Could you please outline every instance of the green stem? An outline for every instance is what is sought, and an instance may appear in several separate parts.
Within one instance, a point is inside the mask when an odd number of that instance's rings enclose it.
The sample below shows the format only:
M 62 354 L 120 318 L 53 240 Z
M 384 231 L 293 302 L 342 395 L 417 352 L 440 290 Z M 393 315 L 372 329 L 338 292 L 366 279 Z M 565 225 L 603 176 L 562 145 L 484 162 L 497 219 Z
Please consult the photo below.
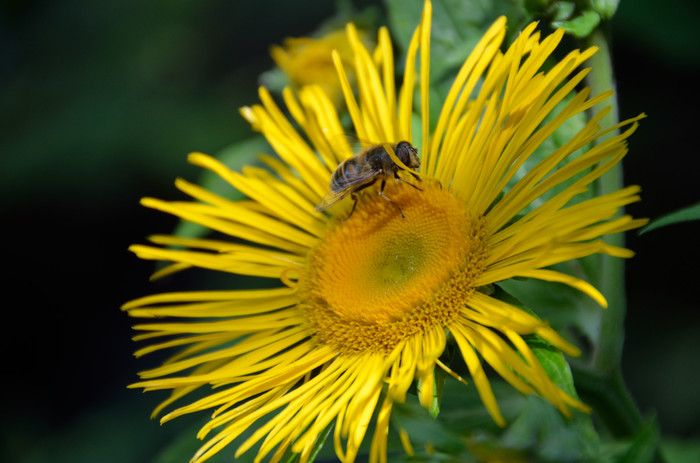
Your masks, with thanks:
M 591 364 L 586 366 L 573 365 L 576 385 L 584 400 L 594 407 L 596 413 L 616 436 L 633 436 L 644 426 L 643 417 L 625 386 L 620 369 L 624 336 L 624 322 L 626 310 L 625 275 L 624 260 L 606 255 L 599 255 L 599 274 L 594 282 L 607 299 L 609 306 L 602 314 L 598 333 L 599 337 L 594 347 Z M 599 26 L 585 41 L 585 46 L 595 46 L 600 49 L 588 62 L 592 69 L 587 78 L 587 83 L 596 94 L 615 88 L 609 43 L 605 32 Z M 596 195 L 603 195 L 623 189 L 623 166 L 619 164 L 599 179 L 596 184 Z M 612 109 L 601 122 L 602 127 L 610 127 L 619 121 L 617 99 L 614 95 L 611 99 Z M 605 237 L 606 242 L 615 246 L 624 247 L 625 243 L 624 233 Z M 608 137 L 617 135 L 611 132 Z M 604 140 L 599 138 L 598 143 Z
M 585 367 L 581 367 L 573 363 L 571 367 L 577 389 L 583 401 L 593 407 L 597 416 L 603 421 L 613 435 L 619 437 L 629 437 L 637 434 L 645 424 L 644 419 L 636 404 L 627 389 L 619 369 L 605 374 L 594 372 Z
M 602 315 L 598 341 L 593 354 L 593 367 L 600 372 L 612 372 L 620 364 L 624 334 L 624 321 L 626 310 L 625 277 L 624 260 L 606 255 L 600 255 L 600 271 L 596 285 L 607 299 L 609 306 Z M 609 45 L 605 32 L 598 27 L 585 41 L 587 46 L 596 46 L 600 49 L 588 62 L 592 69 L 587 78 L 587 82 L 595 95 L 614 88 L 613 70 Z M 623 172 L 621 164 L 617 164 L 612 170 L 601 177 L 596 184 L 598 196 L 607 194 L 623 188 Z M 601 122 L 602 127 L 610 127 L 618 122 L 618 109 L 616 95 L 611 98 L 612 109 Z M 607 236 L 604 240 L 611 245 L 624 247 L 624 233 Z M 612 132 L 608 137 L 616 135 Z M 598 143 L 604 140 L 599 138 Z

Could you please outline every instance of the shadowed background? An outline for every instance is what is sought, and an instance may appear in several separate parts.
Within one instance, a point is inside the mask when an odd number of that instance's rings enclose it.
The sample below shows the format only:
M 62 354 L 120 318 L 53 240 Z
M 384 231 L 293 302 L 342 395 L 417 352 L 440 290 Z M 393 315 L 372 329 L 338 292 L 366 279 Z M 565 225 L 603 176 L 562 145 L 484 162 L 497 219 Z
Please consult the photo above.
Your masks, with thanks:
M 4 333 L 2 340 L 5 386 L 1 441 L 2 461 L 40 462 L 87 461 L 148 462 L 180 428 L 175 422 L 161 428 L 147 416 L 161 395 L 125 390 L 140 370 L 155 363 L 134 360 L 131 322 L 118 308 L 129 299 L 171 288 L 146 281 L 154 264 L 138 260 L 125 249 L 153 233 L 169 233 L 176 223 L 175 218 L 140 207 L 140 197 L 181 198 L 172 183 L 177 176 L 196 181 L 200 171 L 185 163 L 188 151 L 216 152 L 251 133 L 237 111 L 240 106 L 257 102 L 258 75 L 272 67 L 267 48 L 289 36 L 306 35 L 335 11 L 333 2 L 268 0 L 264 2 L 199 1 L 153 2 L 25 1 L 12 1 L 0 5 L 0 196 L 5 270 Z M 694 2 L 623 1 L 611 29 L 622 119 L 645 111 L 649 116 L 630 141 L 631 151 L 625 161 L 626 184 L 641 184 L 644 201 L 627 209 L 636 216 L 654 218 L 697 201 L 696 115 L 700 103 L 696 86 L 700 72 L 700 42 L 695 31 L 700 9 Z M 629 387 L 644 412 L 658 415 L 664 434 L 698 439 L 700 427 L 700 372 L 700 316 L 694 288 L 698 275 L 700 225 L 691 223 L 628 237 L 628 245 L 639 254 L 627 264 L 629 306 L 623 368 Z M 359 7 L 380 3 L 365 0 L 352 2 Z

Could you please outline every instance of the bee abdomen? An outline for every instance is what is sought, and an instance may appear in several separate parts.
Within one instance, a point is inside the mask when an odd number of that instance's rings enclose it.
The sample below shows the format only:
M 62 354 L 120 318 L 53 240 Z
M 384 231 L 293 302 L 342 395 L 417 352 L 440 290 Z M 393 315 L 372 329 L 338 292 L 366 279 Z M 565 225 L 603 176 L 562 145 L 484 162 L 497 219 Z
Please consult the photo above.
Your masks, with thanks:
M 334 172 L 331 179 L 331 189 L 336 192 L 338 192 L 346 188 L 350 182 L 361 170 L 357 163 L 354 159 L 348 159 L 342 163 Z

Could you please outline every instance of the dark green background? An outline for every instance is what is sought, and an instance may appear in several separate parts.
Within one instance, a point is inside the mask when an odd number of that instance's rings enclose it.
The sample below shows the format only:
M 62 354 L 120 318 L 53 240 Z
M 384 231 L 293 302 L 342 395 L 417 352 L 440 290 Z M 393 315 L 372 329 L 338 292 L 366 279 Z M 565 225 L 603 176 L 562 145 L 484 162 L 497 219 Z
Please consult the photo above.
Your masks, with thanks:
M 139 261 L 125 249 L 152 233 L 168 233 L 176 223 L 173 218 L 139 207 L 139 197 L 181 198 L 171 184 L 178 175 L 195 181 L 200 172 L 186 163 L 186 154 L 193 150 L 214 153 L 251 133 L 236 109 L 257 101 L 257 76 L 273 66 L 267 48 L 287 36 L 304 35 L 335 11 L 332 1 L 264 2 L 205 1 L 105 2 L 83 0 L 45 1 L 12 1 L 0 5 L 0 199 L 5 290 L 1 370 L 5 385 L 1 440 L 3 462 L 84 461 L 147 462 L 178 429 L 178 423 L 160 427 L 147 416 L 158 397 L 124 389 L 149 362 L 133 360 L 130 321 L 118 308 L 125 300 L 170 288 L 146 282 L 153 264 Z M 649 115 L 631 141 L 631 152 L 625 162 L 626 183 L 643 185 L 643 203 L 628 208 L 636 216 L 653 218 L 697 201 L 698 156 L 697 135 L 700 40 L 696 31 L 700 8 L 692 1 L 669 2 L 625 0 L 611 26 L 622 118 L 643 112 Z M 696 293 L 699 225 L 694 222 L 627 238 L 630 247 L 639 255 L 627 263 L 629 304 L 623 372 L 644 413 L 658 415 L 664 435 L 697 439 L 700 426 L 700 320 Z

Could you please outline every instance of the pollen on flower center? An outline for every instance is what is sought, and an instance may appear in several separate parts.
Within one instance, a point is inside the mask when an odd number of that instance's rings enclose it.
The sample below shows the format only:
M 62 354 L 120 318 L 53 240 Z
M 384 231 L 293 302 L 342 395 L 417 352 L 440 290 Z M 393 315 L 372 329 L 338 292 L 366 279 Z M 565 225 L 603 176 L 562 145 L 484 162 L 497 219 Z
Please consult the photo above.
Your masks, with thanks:
M 308 272 L 301 289 L 310 321 L 323 342 L 342 345 L 342 350 L 388 349 L 406 335 L 420 331 L 436 323 L 445 324 L 457 314 L 458 304 L 452 302 L 445 304 L 446 300 L 463 302 L 472 290 L 473 275 L 480 270 L 485 247 L 483 236 L 483 220 L 472 217 L 461 201 L 435 182 L 429 180 L 421 184 L 422 191 L 400 182 L 389 182 L 384 193 L 394 204 L 379 196 L 374 189 L 363 193 L 354 213 L 348 220 L 336 222 L 309 256 Z M 405 219 L 401 217 L 398 207 L 404 212 Z

